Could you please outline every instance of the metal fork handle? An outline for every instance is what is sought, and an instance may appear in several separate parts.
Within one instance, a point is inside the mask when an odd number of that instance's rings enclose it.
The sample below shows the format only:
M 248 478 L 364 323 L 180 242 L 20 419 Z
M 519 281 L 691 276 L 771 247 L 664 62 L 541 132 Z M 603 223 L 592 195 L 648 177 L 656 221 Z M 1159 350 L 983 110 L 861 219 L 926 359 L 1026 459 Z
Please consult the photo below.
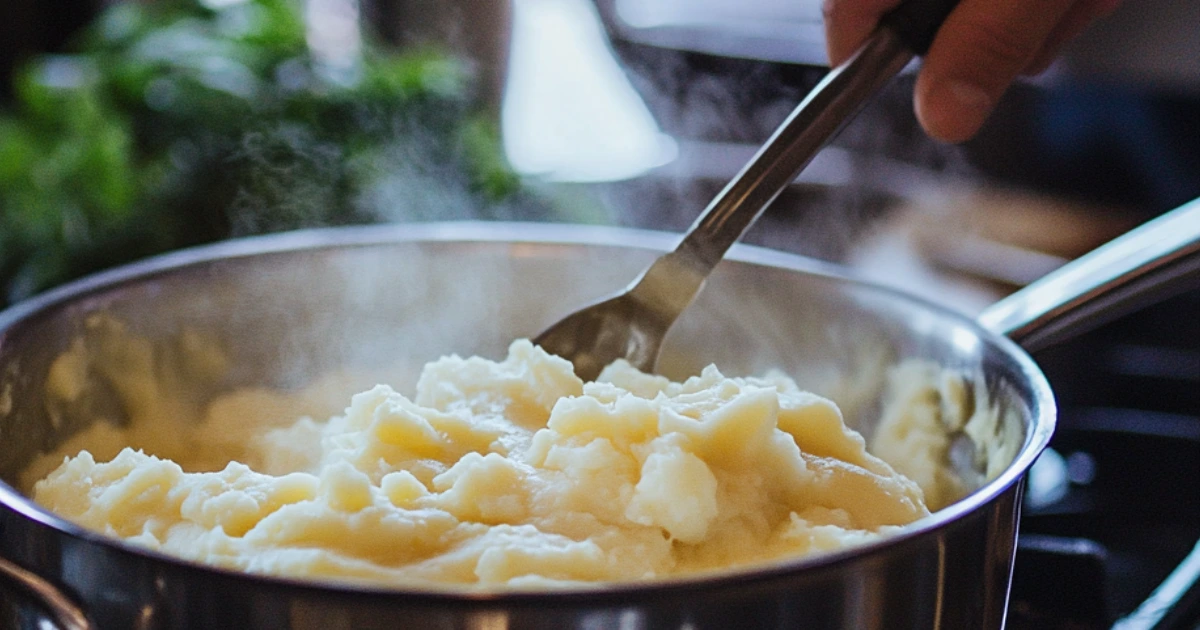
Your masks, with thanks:
M 889 26 L 880 26 L 852 58 L 830 71 L 777 129 L 766 143 L 705 209 L 664 264 L 687 269 L 686 277 L 673 276 L 670 304 L 682 311 L 702 288 L 704 280 L 727 251 L 809 163 L 820 149 L 864 106 L 867 100 L 910 62 L 915 55 Z M 642 285 L 653 282 L 658 275 L 649 270 L 637 283 L 642 291 L 656 293 L 666 290 Z

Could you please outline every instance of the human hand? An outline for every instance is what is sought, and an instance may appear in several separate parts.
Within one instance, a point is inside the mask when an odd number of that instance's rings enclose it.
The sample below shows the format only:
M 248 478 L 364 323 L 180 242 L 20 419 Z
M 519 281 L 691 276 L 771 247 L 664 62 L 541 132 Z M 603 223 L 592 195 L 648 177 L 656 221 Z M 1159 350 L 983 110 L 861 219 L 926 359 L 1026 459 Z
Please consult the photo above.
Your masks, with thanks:
M 915 86 L 914 107 L 919 122 L 930 136 L 948 142 L 963 142 L 975 135 L 1010 84 L 1021 74 L 1034 75 L 1046 70 L 1064 44 L 1077 35 L 1091 22 L 1115 10 L 1121 0 L 962 0 L 943 23 L 923 61 Z M 836 65 L 846 60 L 865 40 L 885 13 L 899 4 L 901 0 L 824 0 L 826 43 L 831 63 Z

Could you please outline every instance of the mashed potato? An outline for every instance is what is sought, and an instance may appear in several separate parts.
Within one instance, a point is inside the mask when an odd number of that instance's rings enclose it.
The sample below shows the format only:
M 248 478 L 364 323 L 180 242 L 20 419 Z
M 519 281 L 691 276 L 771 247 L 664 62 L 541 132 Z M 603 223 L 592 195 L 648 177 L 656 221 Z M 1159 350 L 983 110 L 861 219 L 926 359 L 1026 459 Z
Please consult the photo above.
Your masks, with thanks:
M 254 435 L 239 428 L 239 459 L 216 471 L 208 454 L 192 466 L 183 447 L 176 462 L 127 447 L 105 462 L 84 449 L 34 485 L 33 497 L 41 505 L 81 525 L 167 554 L 257 573 L 381 582 L 394 585 L 435 584 L 488 588 L 541 588 L 581 583 L 640 580 L 718 569 L 842 548 L 884 536 L 929 513 L 921 486 L 866 450 L 864 438 L 847 427 L 833 402 L 802 390 L 787 378 L 727 378 L 712 366 L 682 383 L 639 372 L 621 361 L 609 367 L 595 383 L 581 383 L 568 363 L 523 340 L 514 342 L 503 362 L 448 356 L 425 366 L 411 399 L 382 384 L 354 396 L 342 414 L 320 420 L 305 418 Z M 107 432 L 104 443 L 118 443 L 120 431 L 100 422 L 89 432 Z M 243 416 L 236 423 L 254 427 L 256 418 Z M 88 444 L 86 434 L 71 444 Z

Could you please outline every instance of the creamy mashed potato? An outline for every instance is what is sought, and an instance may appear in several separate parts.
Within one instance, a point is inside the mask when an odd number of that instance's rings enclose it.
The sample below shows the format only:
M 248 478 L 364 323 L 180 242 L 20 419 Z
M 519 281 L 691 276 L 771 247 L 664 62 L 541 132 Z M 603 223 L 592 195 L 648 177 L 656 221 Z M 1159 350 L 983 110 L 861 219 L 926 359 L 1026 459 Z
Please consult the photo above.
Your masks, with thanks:
M 101 442 L 114 451 L 123 431 L 101 422 L 76 438 L 53 461 L 61 464 L 32 487 L 35 501 L 76 523 L 164 553 L 255 573 L 371 581 L 399 585 L 540 588 L 581 583 L 640 580 L 719 569 L 843 548 L 882 537 L 929 513 L 922 486 L 867 451 L 863 436 L 847 427 L 834 402 L 802 390 L 785 377 L 727 379 L 714 366 L 681 383 L 641 373 L 621 361 L 609 367 L 594 384 L 580 382 L 568 363 L 523 340 L 514 342 L 503 362 L 450 356 L 426 365 L 410 398 L 382 384 L 354 396 L 341 415 L 258 424 L 253 405 L 216 401 L 234 438 L 224 440 L 239 460 L 214 468 L 211 449 L 195 447 L 199 462 L 189 462 L 187 440 L 172 440 L 174 461 L 128 447 L 101 460 L 80 446 Z M 955 492 L 938 473 L 912 469 L 940 494 Z M 946 460 L 946 445 L 924 442 L 922 455 Z M 263 403 L 261 394 L 232 393 L 233 400 Z M 69 390 L 70 379 L 63 375 L 51 386 Z

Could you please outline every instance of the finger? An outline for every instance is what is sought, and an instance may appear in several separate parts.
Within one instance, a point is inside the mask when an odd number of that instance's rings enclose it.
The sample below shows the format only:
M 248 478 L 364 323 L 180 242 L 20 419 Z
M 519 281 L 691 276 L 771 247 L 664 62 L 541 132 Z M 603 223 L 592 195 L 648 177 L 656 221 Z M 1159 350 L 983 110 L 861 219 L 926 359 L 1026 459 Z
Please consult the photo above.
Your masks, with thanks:
M 1083 0 L 1073 5 L 1051 32 L 1033 59 L 1021 72 L 1026 75 L 1036 75 L 1046 70 L 1058 55 L 1059 51 L 1070 41 L 1080 34 L 1090 23 L 1111 13 L 1120 5 L 1120 0 Z
M 835 66 L 845 61 L 861 46 L 886 12 L 899 4 L 901 0 L 824 0 L 822 6 L 827 50 L 831 65 Z
M 1074 4 L 1073 0 L 1014 0 L 1008 3 L 991 0 L 963 0 L 948 17 L 938 33 L 924 61 L 916 83 L 915 98 L 916 115 L 929 135 L 950 142 L 962 142 L 974 136 L 1008 86 L 1031 61 L 1050 33 Z

